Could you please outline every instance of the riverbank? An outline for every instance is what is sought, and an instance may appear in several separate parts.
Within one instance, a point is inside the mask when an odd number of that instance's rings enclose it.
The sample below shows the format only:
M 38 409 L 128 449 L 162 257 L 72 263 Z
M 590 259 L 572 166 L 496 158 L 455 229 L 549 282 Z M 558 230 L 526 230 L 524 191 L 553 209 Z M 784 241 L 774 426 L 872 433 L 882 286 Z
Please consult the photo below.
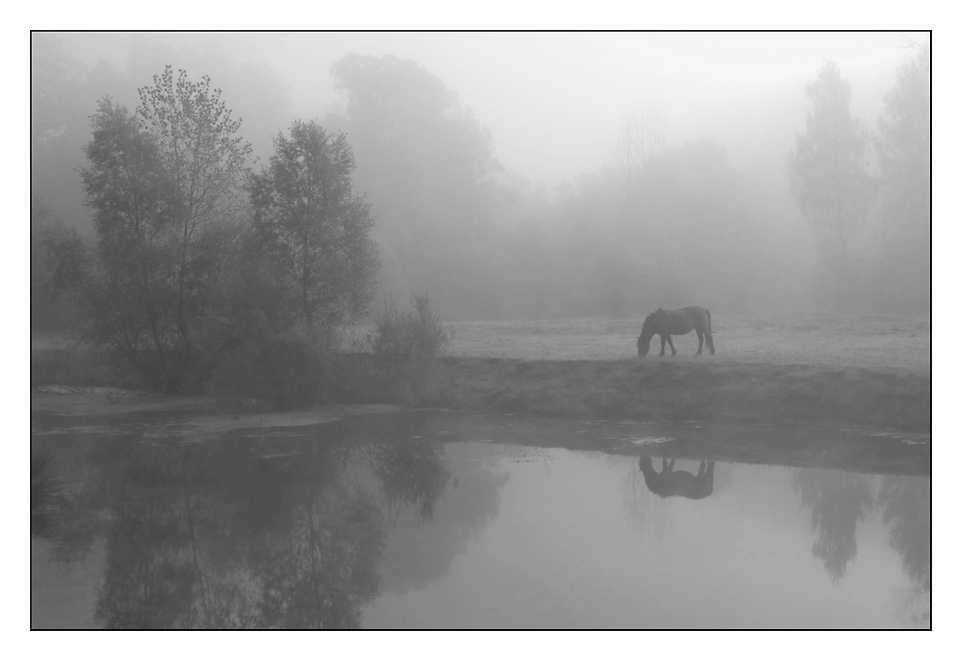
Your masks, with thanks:
M 699 421 L 741 424 L 854 425 L 869 429 L 928 432 L 931 424 L 931 381 L 929 375 L 908 369 L 748 362 L 716 357 L 693 359 L 660 358 L 609 360 L 530 360 L 507 358 L 443 357 L 435 365 L 431 386 L 425 396 L 404 404 L 467 411 L 517 413 L 551 417 L 668 422 Z M 103 406 L 120 412 L 131 399 L 110 390 L 129 388 L 123 381 L 112 383 L 114 375 L 95 373 L 96 378 L 84 379 L 85 372 L 46 368 L 43 352 L 34 352 L 31 385 L 35 395 L 44 395 L 44 388 L 74 386 L 87 393 L 87 397 L 53 397 L 60 407 L 71 399 L 76 415 L 90 398 L 91 415 L 104 413 Z M 370 355 L 355 355 L 343 391 L 328 393 L 333 404 L 385 404 L 389 393 Z M 181 407 L 186 399 L 158 395 L 147 396 L 154 410 Z M 190 407 L 194 412 L 222 410 L 224 406 L 208 398 L 192 398 Z M 107 394 L 90 397 L 90 386 Z M 56 363 L 65 363 L 63 356 L 51 354 Z M 39 406 L 46 398 L 33 398 Z
M 668 358 L 582 361 L 449 357 L 441 359 L 436 367 L 433 404 L 450 409 L 523 413 L 534 415 L 674 422 L 692 420 L 735 423 L 810 424 L 814 423 L 855 425 L 868 428 L 927 432 L 931 424 L 931 382 L 928 376 L 909 369 L 742 362 L 714 357 L 679 361 Z

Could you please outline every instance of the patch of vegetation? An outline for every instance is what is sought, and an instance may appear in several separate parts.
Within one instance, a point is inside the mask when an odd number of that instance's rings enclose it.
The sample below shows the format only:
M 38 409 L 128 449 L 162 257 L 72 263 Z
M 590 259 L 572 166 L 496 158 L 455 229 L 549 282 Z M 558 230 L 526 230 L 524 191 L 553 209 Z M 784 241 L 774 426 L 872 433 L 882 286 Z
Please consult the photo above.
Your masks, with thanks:
M 51 385 L 82 387 L 109 387 L 130 390 L 145 390 L 149 384 L 120 357 L 113 355 L 106 351 L 73 347 L 31 351 L 30 388 Z
M 219 402 L 235 409 L 254 410 L 282 410 L 308 406 L 322 399 L 328 370 L 323 355 L 299 337 L 276 337 L 257 342 L 245 342 L 221 358 L 214 369 L 206 390 Z
M 440 321 L 439 316 L 432 311 L 427 294 L 413 296 L 411 310 L 402 312 L 390 298 L 378 313 L 370 339 L 373 354 L 392 384 L 392 399 L 407 404 L 420 403 L 427 396 L 431 382 L 432 370 L 439 353 L 451 342 L 451 333 Z

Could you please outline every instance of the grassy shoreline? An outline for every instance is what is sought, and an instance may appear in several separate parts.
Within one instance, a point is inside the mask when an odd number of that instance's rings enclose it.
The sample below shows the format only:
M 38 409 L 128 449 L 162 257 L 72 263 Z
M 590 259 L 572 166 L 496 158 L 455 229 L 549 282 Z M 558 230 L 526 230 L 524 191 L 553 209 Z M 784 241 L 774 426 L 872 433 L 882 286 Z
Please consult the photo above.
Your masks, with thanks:
M 432 385 L 425 397 L 404 403 L 463 411 L 484 411 L 568 418 L 617 419 L 661 422 L 700 421 L 734 423 L 808 424 L 812 423 L 857 425 L 865 428 L 928 432 L 931 425 L 931 381 L 929 375 L 908 369 L 759 362 L 754 363 L 706 358 L 699 360 L 648 359 L 596 360 L 537 360 L 448 356 L 439 359 L 433 370 Z M 138 388 L 121 373 L 100 366 L 88 355 L 73 356 L 66 350 L 36 351 L 32 354 L 31 387 L 52 386 Z M 333 403 L 392 403 L 371 355 L 355 355 L 343 393 L 331 393 Z
M 929 377 L 911 370 L 771 363 L 739 363 L 706 358 L 702 361 L 642 360 L 634 359 L 588 361 L 445 357 L 436 366 L 433 404 L 457 410 L 492 411 L 552 416 L 663 421 L 701 420 L 710 422 L 806 424 L 815 422 L 856 425 L 869 428 L 928 432 L 931 422 L 931 385 Z

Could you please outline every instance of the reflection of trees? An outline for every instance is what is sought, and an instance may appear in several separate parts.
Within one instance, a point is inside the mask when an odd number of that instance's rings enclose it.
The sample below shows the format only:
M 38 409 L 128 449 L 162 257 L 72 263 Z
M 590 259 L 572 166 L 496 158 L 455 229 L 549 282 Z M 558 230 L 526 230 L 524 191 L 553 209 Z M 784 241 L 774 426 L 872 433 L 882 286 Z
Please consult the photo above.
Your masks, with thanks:
M 809 507 L 812 513 L 812 524 L 816 536 L 812 549 L 813 555 L 822 560 L 833 582 L 837 582 L 844 576 L 848 563 L 854 559 L 857 553 L 856 532 L 857 523 L 863 519 L 873 504 L 873 497 L 870 483 L 866 476 L 828 470 L 808 469 L 795 469 L 792 479 L 792 486 L 800 494 L 803 505 Z
M 50 445 L 35 445 L 32 441 L 31 454 L 31 535 L 50 540 L 55 559 L 63 564 L 69 564 L 84 557 L 89 550 L 98 531 L 102 526 L 95 516 L 85 495 L 70 493 L 63 483 L 62 475 L 57 463 L 62 452 Z
M 451 483 L 453 488 L 446 494 L 442 505 L 436 509 L 432 526 L 422 525 L 420 513 L 399 517 L 386 549 L 382 565 L 383 591 L 402 594 L 409 590 L 423 588 L 447 574 L 455 558 L 466 550 L 471 539 L 477 537 L 487 524 L 497 516 L 500 504 L 500 489 L 508 482 L 509 474 L 490 462 L 473 455 L 466 457 L 460 457 Z M 459 447 L 454 453 L 469 451 Z
M 445 460 L 444 448 L 440 441 L 422 438 L 407 437 L 374 446 L 370 455 L 375 475 L 379 480 L 384 497 L 395 518 L 402 505 L 413 505 L 417 507 L 420 518 L 426 522 L 433 518 L 434 504 L 446 490 L 450 472 Z
M 886 476 L 883 480 L 878 499 L 884 522 L 889 525 L 889 542 L 899 555 L 907 575 L 912 579 L 914 592 L 906 597 L 906 605 L 918 625 L 929 626 L 929 597 L 931 590 L 931 502 L 930 489 L 931 479 L 927 477 Z
M 97 601 L 95 619 L 108 628 L 181 628 L 228 627 L 234 625 L 243 617 L 232 597 L 229 583 L 220 583 L 217 579 L 230 570 L 222 564 L 217 572 L 210 571 L 215 559 L 207 542 L 217 528 L 205 498 L 205 489 L 193 483 L 197 472 L 211 452 L 192 452 L 190 446 L 129 444 L 125 448 L 114 442 L 104 445 L 103 480 L 99 486 L 104 490 L 111 521 L 108 528 L 104 582 Z
M 886 476 L 883 480 L 878 502 L 882 508 L 884 522 L 889 524 L 889 539 L 892 546 L 899 554 L 908 575 L 915 583 L 927 591 L 931 589 L 931 517 L 930 478 L 924 477 L 912 477 Z
M 30 468 L 30 492 L 31 536 L 44 537 L 50 534 L 57 498 L 57 481 L 55 477 L 53 464 L 55 456 L 53 451 L 49 445 L 31 447 Z
M 371 496 L 363 491 L 353 494 L 342 488 L 329 489 L 321 498 L 295 508 L 294 535 L 267 553 L 255 571 L 263 586 L 258 611 L 260 618 L 256 625 L 278 628 L 353 628 L 359 626 L 362 606 L 377 596 L 379 589 L 378 567 L 385 542 L 381 513 Z
M 111 628 L 357 627 L 362 605 L 378 594 L 378 563 L 384 546 L 382 518 L 369 493 L 346 485 L 338 468 L 349 455 L 339 444 L 320 444 L 313 438 L 285 442 L 285 454 L 274 454 L 276 443 L 257 442 L 246 444 L 232 439 L 189 446 L 163 445 L 138 447 L 113 463 L 119 472 L 108 484 L 113 491 L 104 583 L 97 603 L 96 619 Z
M 97 599 L 95 617 L 104 626 L 114 628 L 202 628 L 253 627 L 346 628 L 359 626 L 363 606 L 380 593 L 380 569 L 386 541 L 385 517 L 374 495 L 379 490 L 390 509 L 412 504 L 423 520 L 430 518 L 451 477 L 443 444 L 413 437 L 411 424 L 386 436 L 381 434 L 360 451 L 357 438 L 370 441 L 363 426 L 328 425 L 308 437 L 233 437 L 193 444 L 153 443 L 131 438 L 99 440 L 88 455 L 96 470 L 71 512 L 85 525 L 71 528 L 69 518 L 58 516 L 48 535 L 65 550 L 55 556 L 61 560 L 86 553 L 96 533 L 106 536 L 106 560 L 103 584 Z M 350 464 L 365 463 L 376 480 L 375 488 L 350 479 Z

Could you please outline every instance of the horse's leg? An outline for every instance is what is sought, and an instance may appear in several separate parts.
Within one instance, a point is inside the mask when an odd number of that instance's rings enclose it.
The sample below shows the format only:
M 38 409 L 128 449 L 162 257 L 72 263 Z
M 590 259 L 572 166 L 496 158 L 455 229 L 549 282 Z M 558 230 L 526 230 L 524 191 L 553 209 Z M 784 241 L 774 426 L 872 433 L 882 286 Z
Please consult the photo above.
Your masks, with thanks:
M 702 355 L 702 349 L 704 341 L 704 336 L 701 330 L 696 328 L 696 333 L 698 337 L 699 343 L 698 352 L 697 350 L 696 355 Z
M 672 351 L 672 356 L 675 356 L 677 353 L 671 339 L 671 335 L 669 334 L 665 337 L 667 337 L 667 342 L 670 347 Z
M 661 357 L 665 356 L 665 349 L 666 339 L 667 335 L 662 335 L 660 336 L 661 340 L 661 351 L 659 355 Z
M 668 471 L 672 473 L 675 461 L 675 460 L 673 457 L 669 462 L 668 467 Z
M 710 331 L 707 330 L 705 331 L 707 343 L 712 355 L 716 354 L 713 342 L 713 337 Z

